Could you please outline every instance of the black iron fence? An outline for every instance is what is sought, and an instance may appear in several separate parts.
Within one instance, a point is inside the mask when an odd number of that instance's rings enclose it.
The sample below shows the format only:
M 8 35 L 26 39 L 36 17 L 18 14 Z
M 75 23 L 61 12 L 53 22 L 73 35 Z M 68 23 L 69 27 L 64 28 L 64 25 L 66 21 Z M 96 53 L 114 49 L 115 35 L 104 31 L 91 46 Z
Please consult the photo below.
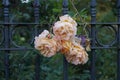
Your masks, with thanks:
M 117 1 L 117 7 L 116 5 L 117 11 L 117 22 L 109 23 L 97 23 L 96 20 L 96 9 L 97 3 L 96 5 L 96 0 L 91 0 L 90 9 L 91 16 L 91 20 L 90 24 L 91 26 L 90 30 L 91 44 L 91 55 L 90 62 L 91 66 L 90 71 L 91 72 L 90 75 L 91 75 L 90 80 L 97 80 L 96 77 L 96 66 L 95 68 L 96 57 L 95 59 L 96 55 L 95 50 L 100 49 L 113 49 L 117 50 L 117 73 L 117 80 L 120 80 L 120 0 Z M 3 11 L 4 21 L 0 23 L 0 24 L 2 28 L 0 29 L 2 29 L 0 34 L 2 34 L 0 45 L 2 45 L 5 47 L 0 47 L 0 51 L 4 51 L 4 62 L 5 80 L 9 80 L 10 73 L 9 66 L 10 66 L 9 61 L 9 55 L 11 52 L 12 51 L 21 50 L 19 51 L 26 50 L 31 50 L 34 48 L 23 47 L 17 46 L 16 43 L 15 44 L 13 40 L 12 42 L 12 33 L 13 31 L 9 28 L 13 25 L 25 25 L 29 26 L 30 25 L 34 25 L 38 26 L 40 24 L 39 21 L 40 18 L 39 9 L 40 11 L 39 6 L 40 6 L 39 1 L 41 0 L 34 0 L 33 6 L 34 10 L 34 22 L 32 23 L 15 23 L 9 22 L 10 18 L 9 17 L 9 11 L 10 5 L 9 0 L 4 0 L 2 1 L 3 7 Z M 103 45 L 105 44 L 100 43 L 96 36 L 98 32 L 96 29 L 96 25 L 102 25 L 104 27 L 109 27 L 113 29 L 115 33 L 115 39 L 109 44 Z M 40 71 L 39 67 L 40 65 L 39 60 L 40 62 L 40 56 L 36 54 L 35 72 L 35 80 L 40 80 Z M 64 80 L 68 80 L 68 64 L 65 58 L 63 58 L 63 68 Z M 63 0 L 63 7 L 62 12 L 63 14 L 67 14 L 68 12 L 68 0 Z M 34 39 L 33 38 L 33 37 L 38 34 L 38 30 L 36 26 L 35 28 L 34 26 L 32 34 L 33 36 L 31 41 L 31 45 Z M 11 45 L 12 44 L 16 47 L 11 47 Z M 113 46 L 114 44 L 118 44 L 117 45 Z M 116 25 L 117 26 L 112 26 L 112 25 Z

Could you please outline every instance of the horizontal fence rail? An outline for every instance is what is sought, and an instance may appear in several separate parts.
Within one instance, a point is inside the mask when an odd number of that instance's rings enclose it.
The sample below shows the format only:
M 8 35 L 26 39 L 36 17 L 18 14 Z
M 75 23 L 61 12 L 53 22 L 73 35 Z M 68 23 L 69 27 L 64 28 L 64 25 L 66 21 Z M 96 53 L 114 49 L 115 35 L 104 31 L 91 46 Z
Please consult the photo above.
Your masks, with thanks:
M 98 22 L 96 20 L 96 16 L 97 12 L 96 8 L 97 4 L 96 0 L 91 0 L 90 7 L 91 22 L 88 22 L 87 24 L 91 25 L 90 26 L 88 29 L 89 35 L 91 40 L 91 44 L 90 61 L 90 80 L 97 80 L 96 77 L 96 64 L 95 66 L 96 60 L 96 50 L 99 49 L 113 49 L 117 50 L 117 72 L 116 70 L 117 76 L 117 80 L 120 80 L 120 0 L 117 1 L 117 22 L 104 23 Z M 41 25 L 40 21 L 39 23 L 40 17 L 40 11 L 39 6 L 40 8 L 40 2 L 38 2 L 42 0 L 34 0 L 33 6 L 34 10 L 34 22 L 28 23 L 30 22 L 24 23 L 21 22 L 15 23 L 10 22 L 10 4 L 9 0 L 4 0 L 2 1 L 3 7 L 3 14 L 4 18 L 3 22 L 0 22 L 0 26 L 1 30 L 2 38 L 0 38 L 1 39 L 0 46 L 2 45 L 4 46 L 0 47 L 0 51 L 4 51 L 4 64 L 5 80 L 9 80 L 10 74 L 10 68 L 9 70 L 10 65 L 9 54 L 12 54 L 11 51 L 19 51 L 34 50 L 34 48 L 33 47 L 21 46 L 17 45 L 12 39 L 12 36 L 16 33 L 12 33 L 15 31 L 13 30 L 11 30 L 11 26 L 17 27 L 22 26 L 22 28 L 25 27 L 29 27 L 33 28 L 31 33 L 32 35 L 32 39 L 30 43 L 31 46 L 33 46 L 34 37 L 38 35 L 39 33 L 39 31 L 38 30 Z M 101 28 L 111 28 L 114 32 L 115 37 L 114 37 L 113 41 L 108 44 L 104 44 L 100 42 L 97 36 L 99 31 L 98 29 Z M 38 54 L 36 54 L 35 59 L 35 71 L 34 80 L 41 80 L 40 71 L 40 55 Z M 63 80 L 68 80 L 69 78 L 68 71 L 68 67 L 69 69 L 68 63 L 63 55 Z M 60 5 L 62 5 L 62 13 L 63 15 L 68 14 L 69 8 L 68 9 L 69 1 L 70 0 L 61 0 L 64 2 Z M 78 25 L 82 25 L 85 24 L 85 23 L 78 23 Z M 47 22 L 46 24 L 42 24 L 43 25 L 48 25 Z M 31 25 L 34 25 L 34 27 L 29 26 Z M 15 47 L 11 47 L 12 44 Z

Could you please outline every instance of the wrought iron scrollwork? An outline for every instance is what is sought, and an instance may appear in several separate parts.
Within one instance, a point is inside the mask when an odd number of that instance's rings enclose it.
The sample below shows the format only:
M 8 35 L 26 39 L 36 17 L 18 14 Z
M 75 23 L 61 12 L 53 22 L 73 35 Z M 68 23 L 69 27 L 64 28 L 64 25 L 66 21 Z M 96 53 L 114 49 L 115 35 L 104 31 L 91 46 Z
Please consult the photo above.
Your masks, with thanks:
M 32 36 L 31 31 L 32 33 L 31 29 L 33 29 L 28 25 L 23 25 L 19 26 L 15 26 L 12 28 L 11 29 L 12 34 L 11 32 L 11 38 L 10 38 L 12 45 L 16 47 L 17 48 L 25 48 L 25 45 L 22 44 L 26 44 L 26 46 L 30 46 L 30 41 L 32 40 L 30 40 Z M 15 42 L 15 40 L 16 40 L 16 41 Z M 21 42 L 21 43 L 20 44 L 20 42 Z
M 97 28 L 97 30 L 96 30 L 96 37 L 95 38 L 96 39 L 96 42 L 97 42 L 96 45 L 101 46 L 101 47 L 110 47 L 113 46 L 116 43 L 116 40 L 117 40 L 117 31 L 116 30 L 117 30 L 117 26 L 116 25 L 109 25 L 109 24 L 107 24 L 105 25 L 105 24 L 100 26 L 100 27 Z M 111 32 L 111 34 L 107 34 L 108 32 Z M 99 38 L 99 37 L 102 37 L 102 38 Z M 106 39 L 106 40 L 103 40 L 103 39 Z M 108 38 L 107 36 L 109 36 Z M 108 35 L 106 36 L 106 35 Z M 104 35 L 104 36 L 103 35 Z M 99 36 L 99 37 L 98 36 Z M 107 38 L 106 38 L 107 37 Z

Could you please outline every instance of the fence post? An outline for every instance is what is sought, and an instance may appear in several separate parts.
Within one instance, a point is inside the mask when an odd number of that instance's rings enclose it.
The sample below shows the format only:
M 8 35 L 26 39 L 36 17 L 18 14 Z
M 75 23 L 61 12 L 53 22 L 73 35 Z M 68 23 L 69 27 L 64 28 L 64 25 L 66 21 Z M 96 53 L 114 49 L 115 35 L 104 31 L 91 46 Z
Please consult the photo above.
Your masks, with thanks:
M 35 57 L 35 80 L 40 80 L 40 55 L 38 53 Z M 39 23 L 39 9 L 40 3 L 39 5 L 39 0 L 34 0 L 33 7 L 34 5 L 34 15 L 35 23 Z M 35 37 L 38 33 L 38 29 L 37 26 L 35 26 L 34 31 L 34 32 Z
M 68 80 L 68 63 L 64 55 L 63 57 L 63 80 Z M 63 0 L 62 7 L 63 5 L 62 12 L 63 15 L 68 14 L 68 0 Z
M 120 0 L 117 0 L 117 4 L 118 12 L 118 24 L 119 22 L 118 26 L 118 30 L 117 33 L 118 31 L 117 38 L 118 47 L 117 50 L 118 48 L 117 53 L 117 80 L 120 80 Z
M 96 16 L 96 0 L 91 0 L 91 4 L 90 5 L 91 9 L 90 14 L 91 12 L 91 35 L 90 33 L 91 39 L 91 48 L 92 46 L 91 51 L 91 79 L 89 80 L 96 80 L 95 67 L 95 58 L 96 54 L 95 53 L 95 49 L 92 47 L 95 47 L 95 30 Z
M 10 35 L 9 37 L 10 30 L 9 32 L 10 28 L 9 30 L 9 25 L 5 23 L 9 23 L 9 0 L 3 0 L 4 12 L 4 21 L 5 25 L 4 26 L 4 46 L 5 48 L 9 48 L 10 46 L 10 37 L 9 39 Z M 5 50 L 4 58 L 5 70 L 5 80 L 9 80 L 9 55 L 10 51 L 9 50 Z

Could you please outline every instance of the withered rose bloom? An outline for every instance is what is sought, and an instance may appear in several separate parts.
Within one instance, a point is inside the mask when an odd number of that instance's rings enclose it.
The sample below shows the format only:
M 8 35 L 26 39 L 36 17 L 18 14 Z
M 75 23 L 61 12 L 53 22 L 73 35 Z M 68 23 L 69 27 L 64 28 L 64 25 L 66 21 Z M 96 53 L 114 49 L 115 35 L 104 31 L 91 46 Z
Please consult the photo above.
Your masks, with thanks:
M 35 42 L 34 40 L 35 47 L 38 51 L 39 50 L 42 55 L 46 57 L 50 57 L 56 54 L 57 48 L 57 44 L 55 40 L 51 38 L 48 37 L 49 33 L 48 31 L 46 34 L 46 31 L 44 31 L 37 37 L 35 37 Z
M 65 54 L 67 61 L 71 63 L 76 65 L 81 64 L 85 64 L 88 60 L 88 55 L 82 46 L 76 43 L 73 43 L 71 47 L 70 52 L 67 54 Z
M 58 22 L 55 23 L 53 27 L 53 33 L 56 34 L 54 35 L 58 37 L 58 39 L 65 40 L 69 40 L 75 36 L 76 32 L 76 31 L 72 25 L 71 23 L 58 21 Z

